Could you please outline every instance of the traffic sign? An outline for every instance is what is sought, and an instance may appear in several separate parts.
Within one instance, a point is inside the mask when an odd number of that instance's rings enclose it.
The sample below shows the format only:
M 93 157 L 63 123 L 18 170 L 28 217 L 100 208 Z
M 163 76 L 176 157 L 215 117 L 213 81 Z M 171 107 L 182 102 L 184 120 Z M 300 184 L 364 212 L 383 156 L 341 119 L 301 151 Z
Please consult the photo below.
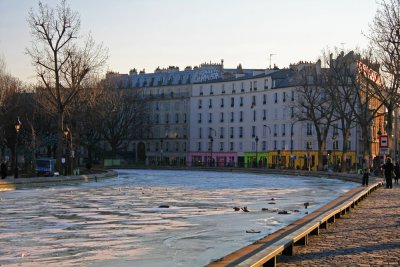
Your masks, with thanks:
M 379 147 L 382 148 L 388 148 L 389 146 L 389 142 L 388 135 L 383 135 L 379 136 Z

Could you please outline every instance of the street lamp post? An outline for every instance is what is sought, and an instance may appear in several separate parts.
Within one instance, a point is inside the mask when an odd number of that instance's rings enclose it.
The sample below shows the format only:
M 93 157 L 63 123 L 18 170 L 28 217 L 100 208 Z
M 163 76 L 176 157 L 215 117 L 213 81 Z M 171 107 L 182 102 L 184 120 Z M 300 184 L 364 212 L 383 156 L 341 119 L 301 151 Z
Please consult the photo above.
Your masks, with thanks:
M 336 171 L 337 168 L 336 163 L 335 151 L 336 147 L 335 144 L 337 137 L 338 136 L 334 135 L 332 137 L 332 150 L 333 162 L 334 170 Z
M 17 120 L 14 126 L 16 130 L 16 135 L 15 152 L 15 167 L 14 178 L 18 178 L 18 152 L 17 154 L 18 142 L 19 132 L 22 125 L 19 119 L 19 117 L 17 117 Z
M 163 157 L 163 140 L 161 137 L 160 142 L 160 147 L 161 145 L 160 154 L 160 165 L 162 165 Z
M 216 136 L 216 132 L 215 129 L 211 128 L 209 128 L 210 130 L 209 134 L 210 146 L 211 144 L 210 151 L 210 166 L 213 166 L 213 142 L 214 140 L 212 136 L 212 131 L 214 131 L 214 136 Z
M 263 127 L 267 128 L 269 131 L 269 136 L 271 136 L 271 128 L 267 125 L 263 125 Z M 268 160 L 267 162 L 267 168 L 268 166 Z M 268 155 L 269 157 L 269 152 Z
M 255 167 L 258 167 L 258 144 L 259 140 L 258 136 L 255 137 L 256 149 L 256 154 Z
M 65 138 L 67 151 L 66 149 L 66 174 L 69 174 L 72 169 L 72 159 L 73 155 L 72 146 L 72 133 L 68 127 L 63 130 L 63 131 Z M 68 135 L 70 138 L 70 143 L 68 146 Z

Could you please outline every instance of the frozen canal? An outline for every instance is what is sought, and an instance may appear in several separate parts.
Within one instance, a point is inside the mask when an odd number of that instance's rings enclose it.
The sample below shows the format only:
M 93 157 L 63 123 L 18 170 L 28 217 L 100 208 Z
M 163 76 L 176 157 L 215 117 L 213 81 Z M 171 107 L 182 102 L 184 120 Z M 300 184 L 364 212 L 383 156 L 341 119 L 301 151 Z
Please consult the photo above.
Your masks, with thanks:
M 185 266 L 202 266 L 258 239 L 305 215 L 304 202 L 309 202 L 310 206 L 307 211 L 312 211 L 358 184 L 329 179 L 257 174 L 229 173 L 218 172 L 131 170 L 120 170 L 118 178 L 76 185 L 62 185 L 0 192 L 0 266 Z M 234 211 L 233 207 L 246 207 L 250 212 Z M 278 210 L 286 210 L 291 214 L 278 214 Z M 246 233 L 249 229 L 260 233 Z

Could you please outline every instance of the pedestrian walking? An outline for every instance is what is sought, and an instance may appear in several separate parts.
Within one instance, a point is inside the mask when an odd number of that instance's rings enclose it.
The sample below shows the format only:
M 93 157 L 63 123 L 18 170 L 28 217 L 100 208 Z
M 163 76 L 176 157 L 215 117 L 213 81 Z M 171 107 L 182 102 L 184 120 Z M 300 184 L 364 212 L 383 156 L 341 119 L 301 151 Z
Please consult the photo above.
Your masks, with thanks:
M 394 175 L 395 173 L 394 179 L 396 184 L 398 184 L 398 182 L 400 175 L 400 162 L 398 161 L 397 160 L 395 167 Z
M 7 174 L 7 165 L 5 161 L 3 161 L 0 166 L 1 178 L 4 179 L 6 178 Z
M 388 157 L 386 160 L 386 163 L 381 167 L 384 169 L 384 173 L 386 181 L 386 188 L 392 188 L 392 184 L 393 174 L 395 167 L 394 169 L 394 164 L 392 163 L 391 158 Z
M 369 176 L 369 169 L 367 168 L 365 168 L 363 173 L 362 182 L 363 187 L 364 185 L 368 186 Z

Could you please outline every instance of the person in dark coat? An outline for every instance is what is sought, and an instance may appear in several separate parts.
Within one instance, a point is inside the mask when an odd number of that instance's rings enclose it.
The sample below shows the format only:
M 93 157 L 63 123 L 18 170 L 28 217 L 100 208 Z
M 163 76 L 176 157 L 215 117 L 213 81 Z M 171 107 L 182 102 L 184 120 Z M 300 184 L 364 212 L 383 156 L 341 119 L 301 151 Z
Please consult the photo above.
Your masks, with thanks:
M 386 160 L 386 163 L 381 167 L 384 169 L 384 173 L 386 181 L 386 188 L 392 188 L 392 184 L 393 174 L 395 167 L 394 169 L 394 165 L 391 161 L 391 158 L 388 157 Z
M 363 177 L 362 178 L 362 184 L 364 187 L 364 185 L 368 186 L 369 174 L 369 169 L 365 168 L 367 169 L 364 169 Z
M 3 161 L 0 166 L 0 170 L 2 179 L 5 179 L 7 175 L 7 166 L 6 162 Z
M 395 175 L 394 179 L 396 184 L 397 182 L 398 184 L 398 182 L 400 175 L 400 162 L 397 161 L 395 167 L 395 172 L 394 170 Z

